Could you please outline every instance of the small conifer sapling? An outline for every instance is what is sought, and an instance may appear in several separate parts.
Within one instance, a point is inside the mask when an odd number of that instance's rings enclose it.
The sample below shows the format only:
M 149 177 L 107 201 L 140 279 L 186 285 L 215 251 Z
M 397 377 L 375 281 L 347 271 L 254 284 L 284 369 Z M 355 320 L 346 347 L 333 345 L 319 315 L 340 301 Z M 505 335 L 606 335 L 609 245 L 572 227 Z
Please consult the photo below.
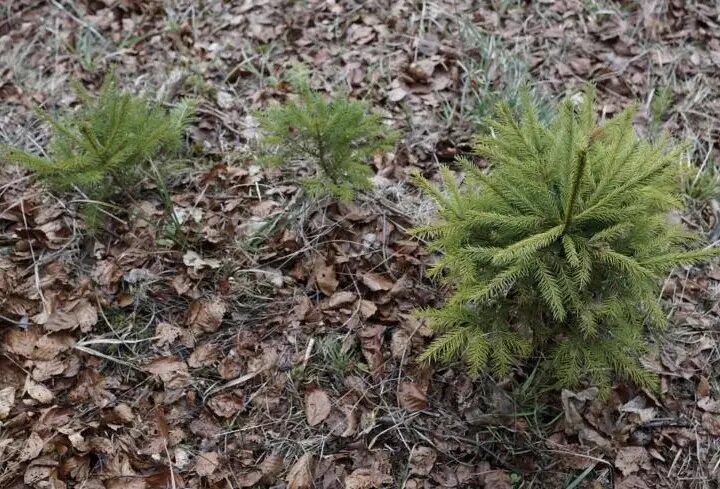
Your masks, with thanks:
M 9 148 L 2 152 L 5 160 L 27 167 L 55 190 L 80 190 L 91 202 L 84 207 L 88 227 L 93 228 L 101 219 L 100 206 L 102 202 L 114 202 L 121 193 L 130 190 L 148 174 L 150 160 L 162 154 L 169 155 L 181 149 L 184 131 L 194 118 L 195 102 L 185 99 L 169 110 L 147 98 L 119 91 L 113 70 L 106 77 L 98 96 L 94 97 L 78 83 L 74 86 L 80 105 L 78 110 L 57 119 L 39 108 L 37 114 L 50 125 L 52 133 L 46 158 L 15 148 Z
M 376 153 L 393 149 L 395 134 L 384 125 L 380 116 L 370 112 L 366 102 L 350 99 L 342 93 L 328 100 L 324 95 L 312 89 L 307 73 L 301 68 L 295 68 L 292 78 L 292 86 L 298 98 L 276 107 L 272 107 L 257 115 L 259 125 L 263 135 L 260 144 L 264 160 L 271 164 L 286 164 L 295 160 L 312 163 L 317 174 L 302 181 L 308 194 L 314 197 L 330 195 L 346 201 L 352 200 L 357 191 L 371 188 L 372 170 L 368 163 Z
M 416 230 L 442 255 L 433 272 L 453 286 L 453 293 L 445 307 L 424 311 L 438 335 L 421 358 L 445 362 L 462 358 L 473 374 L 491 367 L 496 374 L 507 375 L 516 360 L 533 355 L 564 388 L 589 380 L 607 391 L 616 375 L 647 387 L 655 383 L 655 376 L 641 365 L 640 358 L 649 348 L 644 327 L 665 327 L 668 318 L 659 301 L 661 284 L 673 267 L 698 263 L 718 254 L 716 249 L 698 249 L 699 237 L 667 219 L 669 213 L 682 207 L 681 182 L 681 149 L 673 148 L 667 137 L 654 143 L 639 139 L 632 125 L 633 107 L 601 125 L 595 122 L 594 89 L 588 88 L 583 102 L 576 107 L 569 99 L 563 103 L 551 124 L 540 123 L 536 107 L 526 94 L 518 118 L 506 104 L 501 104 L 488 134 L 478 137 L 476 152 L 491 164 L 490 171 L 482 171 L 467 161 L 461 163 L 466 175 L 462 186 L 449 169 L 443 168 L 444 192 L 422 177 L 417 182 L 439 203 L 440 221 Z

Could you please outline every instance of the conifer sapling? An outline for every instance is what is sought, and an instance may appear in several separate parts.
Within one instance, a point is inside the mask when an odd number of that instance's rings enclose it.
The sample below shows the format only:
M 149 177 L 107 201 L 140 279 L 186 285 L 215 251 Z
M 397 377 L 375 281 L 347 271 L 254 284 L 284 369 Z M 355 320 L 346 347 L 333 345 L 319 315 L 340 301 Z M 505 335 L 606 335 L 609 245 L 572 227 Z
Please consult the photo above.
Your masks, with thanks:
M 601 125 L 595 122 L 594 90 L 589 87 L 579 107 L 565 100 L 551 124 L 543 125 L 529 96 L 525 94 L 518 118 L 506 104 L 499 105 L 496 119 L 489 124 L 490 134 L 479 136 L 475 151 L 492 165 L 487 173 L 465 161 L 460 161 L 467 176 L 462 186 L 448 168 L 442 168 L 445 192 L 419 176 L 418 182 L 440 205 L 440 222 L 415 230 L 443 255 L 432 273 L 445 279 L 455 290 L 445 307 L 424 311 L 439 336 L 424 353 L 423 360 L 451 361 L 462 357 L 473 374 L 490 367 L 498 374 L 508 374 L 515 360 L 535 355 L 564 388 L 588 380 L 607 390 L 615 375 L 649 387 L 656 378 L 640 364 L 640 357 L 650 348 L 643 327 L 664 327 L 668 319 L 659 302 L 661 282 L 674 267 L 699 263 L 718 253 L 715 249 L 697 249 L 698 236 L 669 221 L 668 213 L 683 206 L 680 191 L 681 150 L 672 147 L 667 137 L 653 143 L 639 139 L 632 125 L 633 107 Z
M 378 152 L 391 150 L 396 136 L 384 125 L 380 116 L 369 112 L 368 103 L 350 99 L 342 93 L 329 100 L 311 88 L 308 75 L 302 67 L 297 67 L 292 74 L 292 85 L 298 99 L 257 114 L 258 122 L 263 134 L 260 144 L 265 161 L 272 164 L 286 164 L 294 160 L 309 162 L 316 167 L 317 174 L 303 182 L 307 192 L 312 196 L 330 195 L 346 201 L 352 200 L 356 191 L 371 188 L 372 170 L 367 162 Z
M 98 96 L 94 97 L 78 83 L 74 86 L 80 105 L 77 111 L 57 120 L 39 108 L 37 114 L 51 126 L 52 134 L 47 157 L 43 157 L 15 148 L 10 148 L 3 152 L 4 159 L 29 168 L 41 179 L 57 190 L 78 189 L 93 203 L 85 206 L 87 225 L 92 228 L 100 218 L 99 202 L 114 201 L 121 192 L 129 190 L 145 177 L 148 162 L 159 155 L 175 152 L 181 147 L 184 131 L 193 120 L 195 105 L 192 100 L 183 100 L 169 111 L 145 97 L 122 92 L 117 86 L 114 70 L 106 78 Z

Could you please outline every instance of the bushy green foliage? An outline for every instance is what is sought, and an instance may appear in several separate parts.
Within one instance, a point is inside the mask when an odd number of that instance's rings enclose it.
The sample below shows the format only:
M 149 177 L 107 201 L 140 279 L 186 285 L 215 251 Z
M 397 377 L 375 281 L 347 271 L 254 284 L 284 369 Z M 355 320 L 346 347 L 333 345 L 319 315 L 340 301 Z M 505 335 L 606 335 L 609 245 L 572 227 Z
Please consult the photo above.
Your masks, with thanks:
M 194 102 L 185 99 L 172 109 L 168 110 L 144 97 L 122 92 L 117 86 L 115 77 L 112 71 L 106 78 L 98 96 L 94 97 L 79 84 L 74 85 L 80 105 L 78 110 L 59 119 L 54 118 L 44 111 L 38 110 L 39 116 L 51 126 L 52 134 L 47 157 L 43 157 L 18 149 L 11 148 L 4 152 L 5 159 L 28 168 L 54 188 L 59 190 L 78 189 L 92 201 L 112 201 L 120 192 L 129 190 L 143 178 L 148 162 L 162 153 L 167 154 L 177 151 L 181 146 L 183 133 L 194 117 Z M 85 209 L 97 218 L 97 205 L 91 205 Z
M 562 386 L 572 386 L 588 379 L 607 389 L 614 374 L 642 385 L 652 385 L 655 377 L 641 366 L 639 359 L 648 348 L 643 326 L 664 327 L 668 318 L 659 303 L 661 281 L 673 267 L 700 262 L 716 254 L 715 250 L 690 249 L 699 237 L 670 222 L 667 213 L 681 207 L 679 149 L 673 149 L 666 137 L 655 143 L 639 140 L 632 126 L 633 108 L 598 126 L 595 121 L 594 90 L 588 89 L 583 103 L 576 107 L 568 100 L 563 103 L 551 124 L 540 123 L 535 106 L 526 95 L 518 118 L 506 104 L 499 105 L 496 119 L 489 124 L 490 133 L 477 138 L 477 153 L 493 164 L 488 174 L 464 161 L 465 183 L 461 186 L 449 169 L 443 169 L 444 193 L 420 177 L 418 183 L 438 201 L 441 221 L 417 230 L 443 255 L 433 272 L 455 288 L 446 306 L 424 312 L 440 335 L 421 358 L 442 361 L 463 358 L 472 374 L 491 366 L 497 374 L 508 374 L 515 360 L 535 354 Z
M 395 138 L 392 132 L 383 124 L 380 116 L 370 113 L 367 104 L 362 101 L 348 99 L 345 95 L 339 95 L 328 101 L 322 94 L 312 90 L 307 73 L 297 68 L 293 74 L 292 86 L 298 98 L 281 106 L 273 107 L 257 115 L 263 138 L 260 143 L 267 162 L 275 164 L 284 164 L 294 160 L 309 161 L 317 167 L 317 175 L 304 181 L 307 192 L 312 196 L 332 195 L 343 200 L 352 200 L 356 191 L 371 188 L 372 169 L 367 164 L 373 155 L 381 151 L 392 149 Z

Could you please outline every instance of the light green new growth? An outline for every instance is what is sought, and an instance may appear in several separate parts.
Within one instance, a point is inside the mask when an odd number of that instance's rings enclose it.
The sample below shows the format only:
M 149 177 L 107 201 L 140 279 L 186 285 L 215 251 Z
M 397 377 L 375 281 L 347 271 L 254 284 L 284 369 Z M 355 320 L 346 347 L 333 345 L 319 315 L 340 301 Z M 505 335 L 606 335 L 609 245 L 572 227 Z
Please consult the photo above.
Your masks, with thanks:
M 497 117 L 490 124 L 490 134 L 478 138 L 476 151 L 493 165 L 488 174 L 463 160 L 466 177 L 462 187 L 447 168 L 441 173 L 447 190 L 443 193 L 422 177 L 417 182 L 439 203 L 441 222 L 415 230 L 443 255 L 433 272 L 454 286 L 454 293 L 445 307 L 424 312 L 439 335 L 421 359 L 446 362 L 463 357 L 470 371 L 475 374 L 491 366 L 497 374 L 508 374 L 515 360 L 533 355 L 540 357 L 561 386 L 570 387 L 588 379 L 607 390 L 615 374 L 645 386 L 654 384 L 655 376 L 642 367 L 639 358 L 650 348 L 644 337 L 644 326 L 663 327 L 668 321 L 659 301 L 661 283 L 673 267 L 698 263 L 718 254 L 716 250 L 691 250 L 699 237 L 668 221 L 667 214 L 683 205 L 679 190 L 681 150 L 671 148 L 667 138 L 654 143 L 639 140 L 632 126 L 633 108 L 600 125 L 595 124 L 594 90 L 588 87 L 583 104 L 576 108 L 569 100 L 563 103 L 553 122 L 543 126 L 529 97 L 525 95 L 518 119 L 506 104 L 499 105 Z
M 106 77 L 98 97 L 93 97 L 79 83 L 74 86 L 80 105 L 79 110 L 60 119 L 55 119 L 42 110 L 38 110 L 39 116 L 51 126 L 52 134 L 47 158 L 14 148 L 8 149 L 3 156 L 9 161 L 29 168 L 40 178 L 58 190 L 77 188 L 92 201 L 112 201 L 121 191 L 129 189 L 143 178 L 146 167 L 150 160 L 162 153 L 171 153 L 180 149 L 184 132 L 194 117 L 195 105 L 192 100 L 183 100 L 170 111 L 144 97 L 121 92 L 117 87 L 114 72 Z M 98 206 L 86 206 L 87 215 L 93 220 L 99 217 Z M 97 223 L 87 223 L 91 226 Z
M 293 75 L 292 85 L 299 99 L 277 107 L 272 107 L 257 115 L 263 137 L 260 144 L 266 161 L 273 164 L 284 164 L 294 160 L 308 161 L 317 166 L 317 175 L 304 181 L 305 188 L 311 196 L 331 195 L 346 201 L 352 200 L 356 191 L 371 188 L 370 178 L 374 174 L 368 163 L 377 152 L 392 150 L 395 139 L 394 134 L 384 125 L 380 116 L 370 113 L 367 105 L 364 101 L 351 100 L 342 94 L 328 101 L 322 94 L 312 90 L 307 74 L 298 68 Z

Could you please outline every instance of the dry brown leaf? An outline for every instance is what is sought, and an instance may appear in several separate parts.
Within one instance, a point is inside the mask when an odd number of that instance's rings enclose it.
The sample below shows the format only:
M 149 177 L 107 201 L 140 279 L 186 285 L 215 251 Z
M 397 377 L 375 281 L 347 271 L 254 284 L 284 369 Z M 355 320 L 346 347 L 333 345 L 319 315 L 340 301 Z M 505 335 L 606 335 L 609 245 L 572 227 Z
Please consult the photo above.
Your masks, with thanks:
M 290 469 L 286 478 L 287 483 L 288 481 L 287 489 L 311 489 L 313 485 L 314 475 L 314 461 L 312 452 L 303 454 Z
M 252 470 L 250 471 L 242 472 L 236 475 L 233 479 L 237 486 L 242 488 L 251 487 L 257 487 L 258 482 L 262 480 L 263 476 L 262 472 L 258 470 Z
M 510 476 L 505 471 L 499 470 L 494 470 L 483 474 L 479 477 L 485 489 L 512 489 L 513 485 L 512 485 Z
M 90 451 L 90 446 L 80 432 L 76 432 L 68 435 L 68 439 L 74 448 L 80 452 L 86 452 Z
M 357 433 L 359 422 L 357 411 L 354 406 L 344 405 L 340 407 L 345 415 L 345 421 L 346 427 L 344 431 L 339 435 L 342 437 L 349 437 L 353 436 Z
M 162 322 L 157 325 L 155 331 L 155 336 L 158 337 L 157 342 L 158 346 L 170 345 L 174 343 L 182 334 L 182 329 L 179 327 L 166 322 Z
M 245 408 L 244 399 L 241 393 L 238 391 L 219 394 L 211 398 L 208 402 L 208 407 L 218 416 L 226 418 L 234 417 Z
M 352 292 L 346 291 L 341 291 L 333 294 L 330 298 L 328 302 L 328 308 L 334 308 L 338 307 L 342 305 L 350 304 L 354 302 L 356 297 Z
M 428 402 L 426 394 L 420 389 L 418 385 L 412 382 L 400 382 L 398 390 L 398 396 L 401 407 L 412 412 L 425 410 L 428 406 Z
M 710 396 L 711 388 L 708 378 L 704 376 L 700 376 L 700 380 L 699 381 L 696 389 L 696 393 L 698 398 L 704 398 Z
M 55 376 L 61 374 L 65 371 L 66 365 L 61 360 L 57 359 L 38 361 L 34 362 L 34 367 L 32 373 L 33 380 L 40 382 L 46 381 Z
M 434 465 L 437 458 L 437 452 L 433 449 L 429 447 L 419 446 L 414 446 L 411 451 L 409 463 L 411 474 L 422 476 L 426 476 L 429 475 Z
M 47 404 L 51 402 L 54 398 L 53 393 L 49 389 L 42 385 L 32 380 L 28 377 L 25 384 L 25 389 L 28 394 L 34 399 L 39 402 L 43 404 Z
M 173 388 L 182 388 L 189 384 L 189 376 L 187 364 L 179 358 L 174 357 L 164 357 L 153 360 L 149 364 L 145 366 L 145 370 L 157 376 L 162 380 L 166 387 Z
M 56 333 L 56 334 L 40 336 L 37 341 L 32 356 L 36 360 L 52 360 L 60 353 L 73 347 L 75 340 L 68 333 Z
M 362 299 L 360 302 L 360 314 L 363 319 L 367 319 L 373 316 L 377 311 L 377 307 L 374 302 L 368 300 Z
M 616 489 L 649 489 L 649 486 L 645 483 L 643 479 L 635 475 L 631 475 L 624 478 L 616 485 Z
M 305 396 L 305 409 L 307 420 L 309 426 L 316 426 L 327 418 L 331 410 L 331 404 L 328 395 L 321 389 L 313 387 L 309 387 L 306 391 Z
M 26 461 L 34 459 L 38 457 L 42 451 L 45 441 L 35 432 L 31 432 L 22 449 L 19 456 L 20 461 Z
M 708 412 L 704 412 L 701 419 L 702 425 L 705 430 L 711 435 L 716 437 L 720 437 L 720 416 L 714 415 Z
M 186 325 L 192 328 L 193 332 L 197 335 L 214 332 L 218 330 L 220 326 L 226 311 L 226 305 L 221 299 L 216 299 L 211 301 L 197 301 L 192 303 L 189 309 L 186 321 Z
M 321 266 L 316 270 L 315 279 L 319 289 L 327 296 L 332 296 L 339 284 L 339 283 L 336 277 L 334 266 L 330 265 L 328 266 Z
M 262 473 L 263 481 L 267 484 L 274 484 L 278 476 L 284 469 L 284 465 L 283 458 L 275 454 L 271 454 L 266 457 L 260 465 L 259 468 Z
M 619 449 L 616 456 L 615 463 L 616 468 L 625 476 L 638 472 L 641 468 L 646 469 L 650 469 L 650 460 L 648 452 L 644 447 L 636 446 L 627 446 Z
M 561 400 L 563 407 L 565 418 L 564 426 L 567 434 L 572 435 L 577 435 L 581 442 L 596 446 L 607 451 L 611 450 L 612 446 L 610 442 L 591 426 L 587 422 L 581 414 L 585 404 L 597 398 L 598 392 L 598 388 L 589 388 L 577 393 L 567 390 L 561 391 Z
M 407 357 L 410 351 L 410 335 L 403 329 L 397 328 L 393 333 L 391 341 L 391 350 L 393 358 L 397 360 L 400 360 Z
M 7 418 L 9 414 L 15 403 L 15 388 L 11 386 L 0 389 L 0 420 Z
M 23 478 L 23 482 L 28 486 L 38 489 L 50 488 L 53 487 L 49 479 L 56 473 L 56 467 L 57 463 L 53 461 L 48 461 L 49 463 L 45 464 L 41 463 L 35 464 L 30 464 L 26 469 Z
M 697 406 L 704 411 L 715 414 L 720 414 L 720 401 L 712 399 L 708 397 L 697 400 Z
M 113 408 L 113 413 L 118 420 L 125 423 L 129 423 L 134 420 L 134 416 L 132 410 L 127 404 L 119 404 Z
M 355 470 L 345 478 L 345 489 L 376 489 L 394 482 L 393 478 L 389 474 L 384 474 L 375 469 L 362 468 Z
M 362 281 L 372 292 L 381 291 L 385 291 L 390 290 L 393 286 L 393 282 L 390 280 L 380 275 L 372 273 L 365 273 L 360 276 Z
M 38 342 L 39 336 L 33 329 L 23 330 L 19 328 L 14 329 L 10 329 L 5 336 L 4 343 L 10 352 L 29 359 L 33 358 L 34 349 L 37 342 Z
M 374 376 L 377 376 L 380 372 L 383 364 L 382 345 L 382 340 L 385 327 L 381 325 L 364 327 L 358 334 L 363 354 Z
M 187 251 L 183 256 L 183 262 L 187 267 L 191 268 L 193 272 L 197 273 L 206 268 L 215 269 L 219 268 L 222 264 L 220 260 L 216 259 L 203 259 L 200 255 L 193 251 Z
M 191 368 L 200 368 L 212 365 L 218 360 L 218 353 L 215 344 L 209 343 L 198 345 L 188 359 L 188 366 Z
M 195 466 L 195 470 L 198 475 L 202 477 L 207 477 L 213 474 L 217 469 L 219 465 L 219 454 L 215 452 L 201 452 L 197 457 Z
M 61 310 L 57 310 L 50 315 L 44 325 L 45 331 L 55 332 L 63 330 L 71 330 L 79 327 L 81 331 L 86 332 L 90 330 L 98 321 L 98 315 L 97 310 L 87 299 L 81 299 L 70 303 Z
M 395 87 L 388 91 L 387 97 L 390 102 L 398 102 L 405 98 L 408 94 L 408 92 L 401 82 L 398 81 L 394 82 Z

